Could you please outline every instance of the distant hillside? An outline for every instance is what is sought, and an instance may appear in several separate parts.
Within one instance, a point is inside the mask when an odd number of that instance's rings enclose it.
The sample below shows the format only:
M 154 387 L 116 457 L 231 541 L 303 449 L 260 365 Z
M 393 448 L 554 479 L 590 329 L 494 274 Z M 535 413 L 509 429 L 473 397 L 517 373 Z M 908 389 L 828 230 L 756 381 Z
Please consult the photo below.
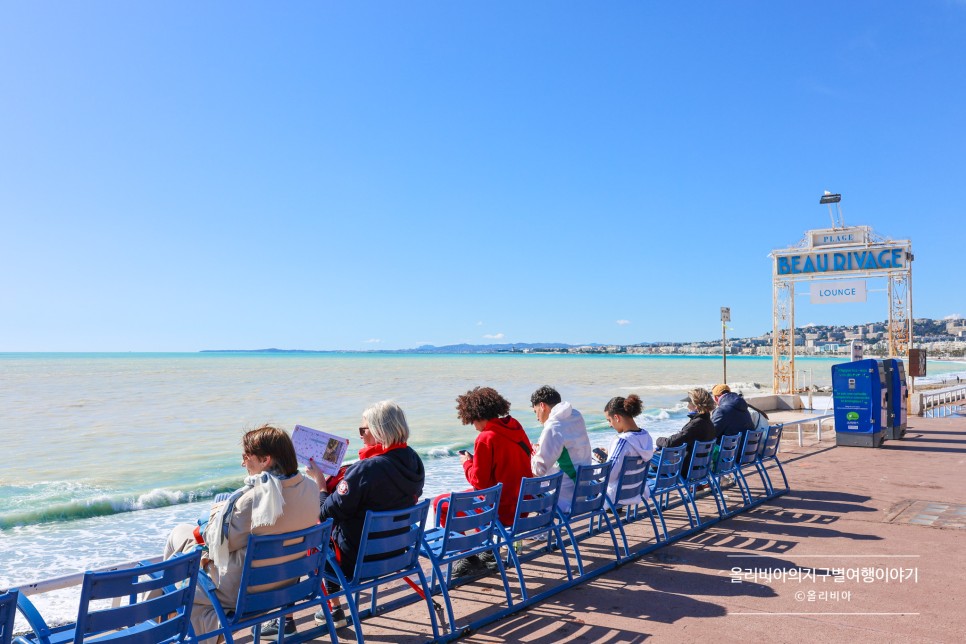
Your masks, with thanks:
M 427 353 L 434 354 L 443 353 L 447 354 L 462 353 L 506 353 L 530 351 L 543 351 L 566 350 L 578 346 L 560 343 L 521 343 L 476 345 L 464 343 L 444 346 L 424 345 L 415 348 L 395 350 L 375 350 L 361 351 L 367 353 Z M 357 351 L 337 350 L 313 350 L 266 348 L 264 349 L 236 349 L 202 350 L 201 353 L 251 353 L 308 354 L 353 353 Z M 601 346 L 596 344 L 580 345 L 581 346 Z

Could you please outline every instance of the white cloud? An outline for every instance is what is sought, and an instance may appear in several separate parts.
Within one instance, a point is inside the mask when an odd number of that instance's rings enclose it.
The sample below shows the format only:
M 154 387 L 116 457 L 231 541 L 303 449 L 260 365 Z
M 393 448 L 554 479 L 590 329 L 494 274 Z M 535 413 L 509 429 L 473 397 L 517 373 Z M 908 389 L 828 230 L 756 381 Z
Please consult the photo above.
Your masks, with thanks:
M 625 326 L 630 324 L 632 323 L 628 320 L 624 319 L 620 319 L 616 321 L 616 325 Z
M 958 314 L 952 314 L 944 317 L 943 320 L 949 321 L 954 320 L 958 320 L 962 319 L 962 315 Z
M 479 321 L 475 324 L 478 326 L 482 326 L 484 324 L 483 321 Z
M 382 339 L 375 338 L 371 338 L 369 339 L 364 341 L 365 343 L 370 344 L 380 343 Z
M 482 336 L 485 339 L 498 340 L 502 340 L 506 336 L 502 333 L 497 333 L 495 334 L 486 334 Z

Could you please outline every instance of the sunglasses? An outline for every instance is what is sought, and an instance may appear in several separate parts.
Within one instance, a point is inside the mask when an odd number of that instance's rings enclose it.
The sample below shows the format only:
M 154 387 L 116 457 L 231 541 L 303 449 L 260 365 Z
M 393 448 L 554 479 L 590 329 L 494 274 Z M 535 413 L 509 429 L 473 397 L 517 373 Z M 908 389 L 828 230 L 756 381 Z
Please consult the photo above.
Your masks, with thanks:
M 367 431 L 369 431 L 369 427 L 360 427 L 358 428 L 360 436 L 360 437 L 364 437 Z

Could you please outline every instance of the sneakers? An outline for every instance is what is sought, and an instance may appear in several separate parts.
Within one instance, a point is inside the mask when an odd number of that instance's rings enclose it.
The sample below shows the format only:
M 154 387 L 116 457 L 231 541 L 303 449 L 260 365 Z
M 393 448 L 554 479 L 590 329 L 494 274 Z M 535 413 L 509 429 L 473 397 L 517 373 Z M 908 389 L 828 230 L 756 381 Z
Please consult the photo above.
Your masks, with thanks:
M 334 629 L 340 629 L 345 627 L 349 624 L 344 610 L 341 606 L 331 611 L 332 615 L 333 625 Z M 324 609 L 320 609 L 314 616 L 315 621 L 317 625 L 322 626 L 326 624 L 327 617 Z
M 263 623 L 261 626 L 261 636 L 272 637 L 277 636 L 279 628 L 279 619 L 277 618 Z M 286 635 L 291 635 L 297 633 L 297 627 L 294 619 L 290 619 L 286 618 L 284 633 Z
M 483 574 L 489 571 L 488 566 L 482 561 L 480 556 L 475 555 L 471 555 L 458 561 L 452 565 L 452 575 L 457 578 Z

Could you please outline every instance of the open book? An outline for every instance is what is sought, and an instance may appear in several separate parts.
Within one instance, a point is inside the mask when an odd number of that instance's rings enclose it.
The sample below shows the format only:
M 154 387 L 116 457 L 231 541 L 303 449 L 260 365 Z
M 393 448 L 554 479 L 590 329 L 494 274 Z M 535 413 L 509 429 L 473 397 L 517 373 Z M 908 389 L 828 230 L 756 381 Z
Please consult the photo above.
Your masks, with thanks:
M 314 460 L 317 467 L 328 476 L 336 474 L 341 466 L 349 443 L 348 439 L 329 434 L 325 432 L 300 425 L 296 425 L 292 437 L 298 462 L 304 466 L 308 466 L 310 458 Z

